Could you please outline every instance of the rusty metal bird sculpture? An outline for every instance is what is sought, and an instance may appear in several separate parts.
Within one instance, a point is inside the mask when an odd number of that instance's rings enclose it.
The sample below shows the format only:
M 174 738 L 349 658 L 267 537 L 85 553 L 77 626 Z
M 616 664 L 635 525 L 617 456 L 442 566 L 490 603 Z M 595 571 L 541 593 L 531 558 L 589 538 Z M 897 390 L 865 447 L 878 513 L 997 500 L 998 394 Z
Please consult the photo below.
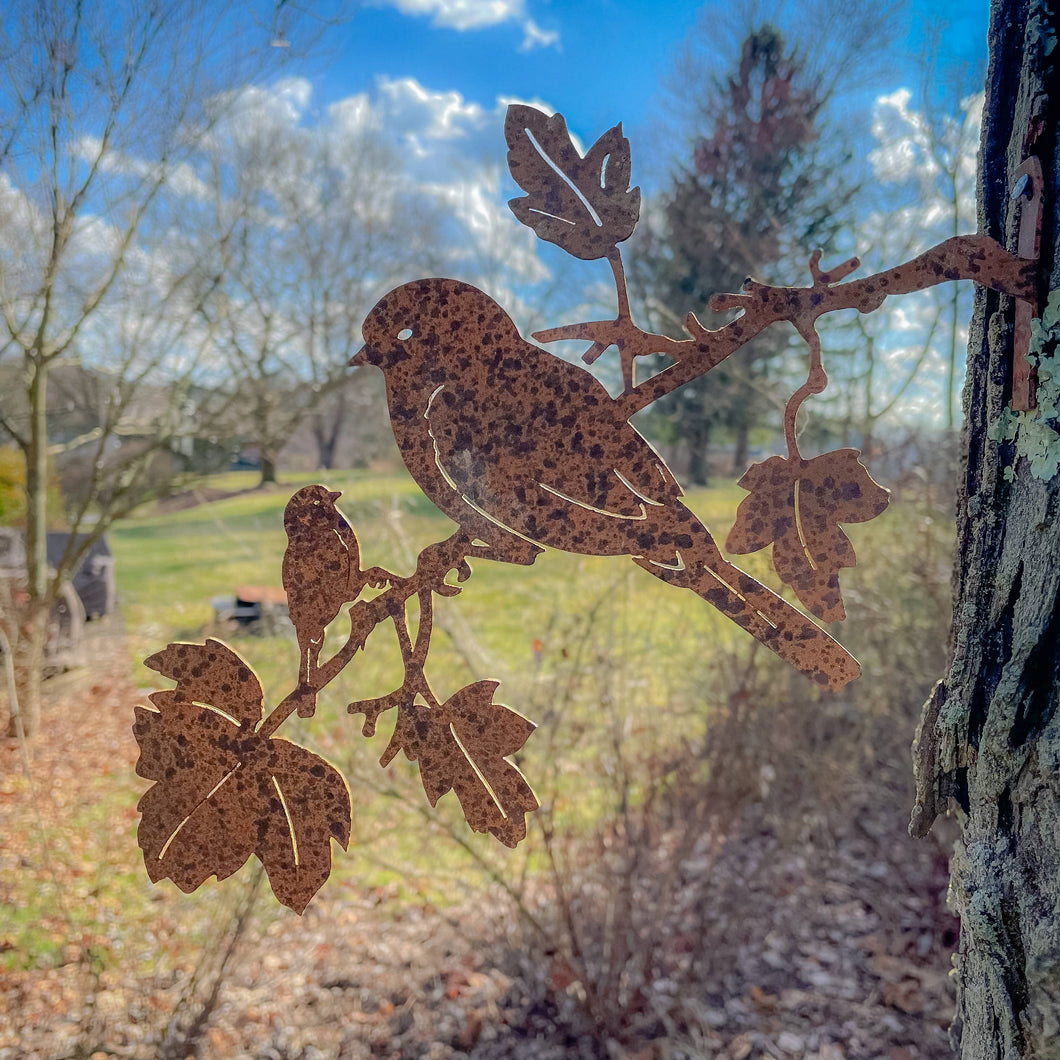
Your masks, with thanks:
M 889 500 L 852 448 L 806 458 L 799 450 L 796 424 L 800 408 L 828 385 L 816 321 L 843 308 L 872 313 L 887 298 L 964 277 L 1023 302 L 1013 354 L 1013 407 L 1028 410 L 1034 393 L 1028 321 L 1037 313 L 1041 166 L 1033 157 L 1017 169 L 1020 209 L 1019 255 L 985 235 L 953 236 L 910 261 L 862 279 L 843 282 L 860 264 L 856 258 L 823 271 L 820 250 L 809 256 L 810 286 L 770 286 L 748 279 L 740 292 L 713 296 L 712 309 L 740 314 L 713 331 L 688 313 L 683 340 L 643 331 L 632 317 L 619 244 L 631 236 L 640 212 L 640 190 L 631 186 L 630 146 L 617 124 L 583 153 L 560 115 L 513 103 L 505 120 L 509 170 L 524 193 L 509 206 L 540 237 L 585 261 L 607 259 L 616 284 L 616 317 L 562 325 L 534 333 L 540 343 L 571 339 L 590 343 L 582 358 L 589 364 L 614 346 L 621 360 L 624 393 L 614 399 L 591 374 L 524 339 L 503 309 L 475 287 L 449 279 L 424 279 L 399 287 L 380 300 L 363 324 L 364 347 L 350 362 L 383 369 L 392 429 L 407 466 L 424 492 L 459 528 L 422 549 L 407 577 L 361 567 L 357 537 L 334 503 L 340 495 L 319 484 L 298 490 L 287 507 L 283 578 L 300 650 L 298 685 L 266 713 L 264 688 L 244 659 L 221 642 L 172 643 L 146 663 L 176 684 L 137 709 L 138 774 L 153 783 L 141 800 L 139 838 L 151 880 L 170 878 L 185 891 L 232 874 L 252 853 L 261 859 L 278 899 L 300 913 L 330 873 L 332 841 L 346 847 L 352 834 L 350 793 L 341 772 L 313 753 L 274 734 L 293 713 L 310 716 L 319 693 L 340 675 L 380 624 L 392 623 L 404 669 L 400 685 L 382 696 L 347 703 L 369 738 L 385 711 L 397 714 L 381 764 L 388 767 L 399 753 L 416 764 L 430 805 L 453 791 L 470 827 L 514 848 L 539 800 L 513 760 L 534 729 L 533 723 L 495 698 L 498 682 L 480 679 L 447 694 L 436 693 L 426 669 L 437 598 L 460 594 L 476 557 L 531 565 L 546 546 L 586 555 L 625 555 L 660 580 L 698 594 L 823 688 L 835 692 L 859 674 L 858 663 L 815 622 L 726 560 L 706 527 L 684 503 L 678 481 L 629 420 L 636 412 L 710 370 L 779 321 L 791 324 L 808 345 L 807 380 L 792 395 L 783 414 L 786 451 L 751 467 L 740 483 L 747 491 L 725 547 L 738 555 L 772 547 L 775 570 L 803 605 L 825 623 L 844 617 L 839 573 L 854 563 L 854 552 L 840 525 L 875 519 Z M 350 602 L 347 640 L 321 662 L 326 628 Z M 637 358 L 665 353 L 673 363 L 637 385 Z M 359 600 L 364 587 L 388 584 L 380 595 Z
M 282 580 L 287 596 L 289 613 L 297 634 L 300 657 L 299 684 L 306 687 L 320 657 L 326 626 L 336 618 L 343 604 L 356 600 L 366 585 L 377 587 L 386 584 L 388 573 L 376 567 L 361 571 L 360 550 L 355 532 L 335 504 L 341 493 L 329 490 L 321 485 L 310 485 L 297 491 L 286 506 L 283 520 L 288 542 L 282 565 Z M 299 714 L 312 713 L 308 699 L 305 708 L 299 707 Z
M 586 555 L 626 555 L 659 579 L 699 594 L 786 661 L 828 689 L 838 689 L 858 675 L 858 664 L 827 633 L 787 602 L 725 560 L 707 528 L 682 501 L 682 488 L 651 445 L 630 425 L 604 387 L 590 373 L 525 340 L 505 311 L 482 291 L 459 281 L 435 278 L 406 283 L 379 300 L 362 327 L 365 344 L 349 363 L 377 365 L 384 371 L 391 422 L 404 461 L 420 487 L 440 509 L 485 546 L 482 557 L 528 564 L 547 546 Z

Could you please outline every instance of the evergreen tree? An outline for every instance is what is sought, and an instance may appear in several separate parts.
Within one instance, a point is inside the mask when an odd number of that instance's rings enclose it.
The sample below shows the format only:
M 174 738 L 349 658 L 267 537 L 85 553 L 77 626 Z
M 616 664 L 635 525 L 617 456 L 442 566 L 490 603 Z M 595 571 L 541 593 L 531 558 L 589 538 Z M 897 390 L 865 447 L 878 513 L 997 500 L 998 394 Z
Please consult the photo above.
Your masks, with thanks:
M 841 173 L 850 160 L 826 131 L 822 114 L 831 89 L 775 27 L 763 24 L 744 39 L 737 67 L 698 108 L 697 121 L 702 131 L 693 139 L 691 164 L 679 165 L 634 265 L 640 289 L 648 291 L 646 313 L 654 329 L 681 337 L 684 317 L 692 309 L 709 328 L 725 322 L 704 307 L 714 292 L 738 291 L 746 276 L 778 283 L 801 283 L 809 252 L 820 245 L 827 250 L 834 234 L 848 224 L 845 211 L 855 188 Z M 762 422 L 772 405 L 771 390 L 787 340 L 774 329 L 748 345 L 734 360 L 662 401 L 645 427 L 663 442 L 682 441 L 688 452 L 687 478 L 706 484 L 708 447 L 717 429 L 731 430 L 736 439 L 735 470 L 747 467 L 749 431 Z

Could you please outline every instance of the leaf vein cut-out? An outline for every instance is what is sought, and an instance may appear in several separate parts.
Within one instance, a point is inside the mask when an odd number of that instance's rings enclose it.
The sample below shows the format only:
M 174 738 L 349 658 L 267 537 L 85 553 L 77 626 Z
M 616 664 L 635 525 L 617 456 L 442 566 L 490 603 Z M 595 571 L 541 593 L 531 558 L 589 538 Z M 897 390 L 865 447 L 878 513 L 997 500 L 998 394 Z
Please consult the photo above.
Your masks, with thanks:
M 241 721 L 236 717 L 225 711 L 211 704 L 206 703 L 196 700 L 192 700 L 195 706 L 224 718 L 225 720 L 238 727 Z
M 793 500 L 794 516 L 797 533 L 803 551 L 812 570 L 816 572 L 819 568 L 807 543 L 807 538 L 802 525 L 802 511 L 800 490 L 802 480 L 796 476 L 794 481 L 793 494 Z
M 450 722 L 447 729 L 461 752 L 467 759 L 478 779 L 486 790 L 497 809 L 505 820 L 511 820 L 510 816 L 505 811 L 502 801 L 478 765 L 473 756 L 464 745 L 452 724 Z M 502 761 L 509 762 L 506 756 Z
M 565 186 L 575 194 L 594 222 L 599 227 L 603 227 L 603 221 L 588 199 L 574 181 L 567 176 L 554 160 L 549 153 L 540 143 L 531 130 L 525 129 L 526 136 L 554 172 L 563 182 Z M 575 222 L 569 220 L 536 208 L 531 207 L 531 211 L 563 222 L 574 226 Z M 600 190 L 606 190 L 605 174 L 605 168 L 601 166 Z M 584 158 L 572 144 L 572 148 L 579 157 L 579 161 L 584 162 Z
M 157 861 L 162 861 L 170 847 L 177 837 L 180 832 L 191 818 L 192 814 L 189 814 L 180 822 L 161 848 L 157 856 Z
M 297 838 L 294 823 L 286 799 L 275 775 L 271 775 L 270 779 L 280 801 L 287 823 L 292 850 L 293 859 L 296 867 L 300 865 Z

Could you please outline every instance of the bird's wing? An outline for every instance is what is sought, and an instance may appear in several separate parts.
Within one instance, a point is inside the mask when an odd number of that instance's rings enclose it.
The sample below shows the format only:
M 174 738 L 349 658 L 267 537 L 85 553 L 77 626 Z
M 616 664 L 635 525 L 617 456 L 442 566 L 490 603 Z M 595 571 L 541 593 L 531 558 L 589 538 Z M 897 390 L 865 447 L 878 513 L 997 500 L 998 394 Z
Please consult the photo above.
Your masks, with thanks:
M 653 448 L 631 425 L 614 412 L 614 401 L 592 374 L 527 344 L 528 354 L 503 382 L 491 377 L 470 387 L 455 381 L 437 387 L 425 413 L 434 443 L 437 465 L 452 487 L 468 501 L 510 527 L 526 512 L 547 504 L 574 505 L 598 514 L 624 520 L 645 518 L 645 506 L 669 504 L 681 496 L 681 487 Z
M 546 392 L 556 396 L 556 404 L 561 410 L 556 423 L 547 413 L 535 418 L 535 431 L 542 432 L 544 445 L 560 455 L 553 468 L 546 466 L 538 481 L 542 487 L 609 514 L 631 517 L 643 511 L 643 505 L 663 505 L 682 497 L 682 489 L 658 453 L 641 434 L 615 411 L 615 403 L 603 386 L 590 372 L 542 351 L 548 362 L 538 361 L 538 380 Z

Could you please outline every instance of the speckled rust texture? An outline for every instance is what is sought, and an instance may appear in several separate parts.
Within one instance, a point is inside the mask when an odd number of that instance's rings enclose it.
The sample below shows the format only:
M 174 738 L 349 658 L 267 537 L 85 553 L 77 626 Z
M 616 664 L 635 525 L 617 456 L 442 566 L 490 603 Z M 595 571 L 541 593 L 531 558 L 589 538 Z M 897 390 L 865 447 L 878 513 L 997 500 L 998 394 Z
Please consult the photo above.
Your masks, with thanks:
M 986 235 L 962 235 L 949 238 L 911 261 L 874 275 L 842 283 L 837 282 L 860 264 L 856 258 L 829 272 L 817 272 L 811 287 L 779 287 L 748 280 L 742 293 L 713 295 L 710 307 L 719 312 L 742 310 L 742 315 L 717 330 L 706 329 L 690 312 L 687 325 L 692 338 L 675 343 L 668 340 L 660 349 L 678 362 L 640 384 L 620 400 L 627 417 L 710 370 L 772 324 L 788 320 L 804 336 L 822 315 L 848 308 L 867 314 L 879 308 L 887 297 L 918 291 L 949 281 L 972 279 L 984 286 L 1023 300 L 1034 300 L 1038 260 L 1016 257 Z M 595 322 L 550 329 L 536 334 L 543 342 L 569 338 L 596 339 Z M 638 355 L 650 352 L 652 344 L 642 332 L 637 347 Z M 640 331 L 623 321 L 624 331 Z M 615 322 L 603 322 L 610 329 Z
M 740 482 L 748 491 L 726 544 L 740 554 L 772 545 L 775 568 L 805 606 L 825 622 L 845 617 L 838 572 L 856 559 L 840 524 L 869 520 L 884 511 L 888 497 L 850 449 L 806 460 L 799 454 L 795 426 L 801 404 L 827 386 L 815 321 L 837 309 L 875 310 L 886 297 L 965 277 L 1030 303 L 1034 298 L 1037 246 L 1022 238 L 1017 258 L 987 236 L 955 236 L 903 265 L 845 284 L 858 258 L 822 272 L 819 251 L 810 256 L 810 287 L 775 287 L 748 280 L 739 294 L 716 295 L 711 306 L 741 314 L 715 331 L 688 314 L 684 340 L 646 333 L 632 319 L 619 243 L 631 236 L 639 216 L 640 189 L 631 187 L 630 147 L 618 124 L 581 154 L 561 117 L 514 103 L 505 124 L 510 173 L 526 194 L 509 202 L 514 214 L 541 237 L 586 260 L 607 258 L 616 282 L 616 318 L 559 326 L 534 334 L 539 340 L 586 339 L 588 364 L 613 345 L 620 354 L 625 392 L 614 400 L 590 374 L 523 339 L 503 309 L 481 291 L 455 280 L 427 279 L 403 285 L 380 300 L 362 327 L 366 346 L 350 361 L 383 369 L 393 432 L 407 466 L 428 497 L 459 525 L 454 535 L 424 548 L 410 577 L 361 567 L 357 537 L 325 485 L 306 486 L 292 497 L 283 516 L 288 542 L 281 573 L 300 652 L 298 685 L 265 717 L 261 685 L 247 664 L 222 643 L 172 644 L 146 663 L 177 684 L 137 709 L 138 773 L 154 783 L 140 800 L 139 840 L 152 881 L 168 877 L 185 891 L 235 872 L 253 854 L 262 860 L 277 898 L 300 913 L 330 873 L 332 840 L 348 845 L 352 805 L 344 779 L 330 764 L 272 734 L 294 712 L 311 717 L 320 690 L 340 674 L 379 624 L 392 623 L 404 665 L 403 684 L 383 697 L 348 704 L 370 737 L 382 712 L 397 708 L 395 729 L 381 760 L 387 766 L 399 752 L 417 764 L 430 803 L 453 790 L 471 827 L 514 847 L 526 834 L 526 817 L 539 803 L 510 757 L 521 749 L 535 726 L 493 699 L 496 682 L 479 680 L 440 701 L 425 676 L 435 596 L 455 596 L 477 557 L 531 565 L 546 546 L 589 555 L 627 556 L 659 579 L 698 594 L 823 688 L 838 690 L 860 673 L 857 662 L 817 624 L 723 558 L 708 530 L 682 502 L 681 486 L 629 420 L 635 412 L 708 371 L 774 322 L 789 321 L 810 346 L 809 374 L 784 412 L 788 454 L 752 467 Z M 634 359 L 661 352 L 673 358 L 671 367 L 636 386 Z M 326 630 L 350 603 L 346 643 L 321 663 Z M 414 598 L 420 615 L 414 638 L 405 611 Z M 361 600 L 366 586 L 385 590 Z
M 858 675 L 858 663 L 814 623 L 769 590 L 724 560 L 708 530 L 681 501 L 681 487 L 648 442 L 629 424 L 603 386 L 587 371 L 553 356 L 523 339 L 503 309 L 478 289 L 451 279 L 426 279 L 404 285 L 381 299 L 362 327 L 366 345 L 352 363 L 377 365 L 384 370 L 392 428 L 407 466 L 426 495 L 469 534 L 485 543 L 487 557 L 528 564 L 544 546 L 593 555 L 628 555 L 655 576 L 699 594 L 798 669 L 825 687 L 836 690 Z
M 257 678 L 236 654 L 216 640 L 201 644 L 172 644 L 146 661 L 148 666 L 177 681 L 175 690 L 152 693 L 149 707 L 137 706 L 134 733 L 140 748 L 136 774 L 154 782 L 140 800 L 138 839 L 151 881 L 169 878 L 183 891 L 191 892 L 212 875 L 222 880 L 237 871 L 253 853 L 262 861 L 277 899 L 300 913 L 331 872 L 331 839 L 347 847 L 351 833 L 351 804 L 343 776 L 320 757 L 284 740 L 267 738 L 254 728 L 262 720 L 262 690 Z
M 773 565 L 783 581 L 792 587 L 801 602 L 815 615 L 828 623 L 846 618 L 840 589 L 839 571 L 856 563 L 855 551 L 839 524 L 869 521 L 882 513 L 889 503 L 889 492 L 873 481 L 855 449 L 840 449 L 806 461 L 775 456 L 751 467 L 738 484 L 750 492 L 739 507 L 735 523 L 726 541 L 726 550 L 742 555 L 773 545 Z

